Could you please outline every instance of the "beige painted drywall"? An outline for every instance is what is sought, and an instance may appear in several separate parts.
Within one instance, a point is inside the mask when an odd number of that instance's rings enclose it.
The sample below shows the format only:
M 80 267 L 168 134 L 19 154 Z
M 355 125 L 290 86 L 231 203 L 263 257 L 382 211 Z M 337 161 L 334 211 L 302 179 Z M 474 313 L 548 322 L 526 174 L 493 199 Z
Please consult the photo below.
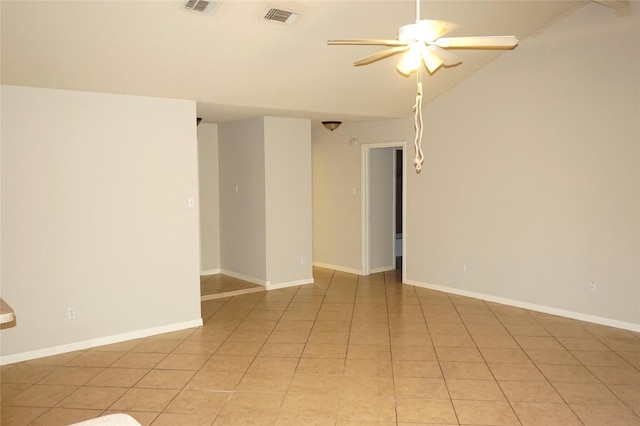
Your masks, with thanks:
M 395 237 L 395 199 L 394 195 L 395 189 L 395 148 L 390 147 L 369 150 L 368 196 L 369 210 L 369 271 L 373 273 L 395 269 L 396 260 L 394 255 Z
M 267 280 L 272 286 L 313 282 L 312 259 L 311 154 L 311 141 L 310 120 L 304 119 L 265 117 L 264 122 L 266 208 L 265 212 L 266 232 Z
M 200 324 L 198 245 L 198 208 L 188 208 L 188 197 L 198 197 L 195 102 L 9 86 L 2 86 L 1 134 L 2 162 L 2 233 L 1 286 L 2 296 L 15 310 L 17 321 L 15 327 L 1 330 L 3 360 L 33 357 L 145 334 Z M 68 308 L 75 308 L 76 319 L 67 319 Z
M 221 124 L 219 130 L 221 269 L 223 273 L 261 284 L 272 288 L 313 282 L 311 258 L 311 163 L 310 120 L 302 119 L 262 117 L 253 119 Z
M 200 271 L 205 274 L 220 272 L 220 229 L 219 206 L 218 151 L 218 124 L 201 123 L 197 128 L 198 146 L 198 158 L 200 225 Z
M 222 272 L 261 283 L 266 283 L 266 251 L 265 190 L 264 118 L 256 118 L 219 125 L 218 144 L 219 149 L 220 243 L 220 259 Z
M 407 173 L 405 282 L 432 286 L 629 328 L 640 329 L 640 126 L 640 47 L 638 6 L 633 2 L 631 14 L 624 15 L 590 2 L 527 40 L 424 108 L 426 162 L 422 174 Z M 413 120 L 409 119 L 363 124 L 346 124 L 331 134 L 320 129 L 314 132 L 314 261 L 357 270 L 360 262 L 359 237 L 360 215 L 356 197 L 351 197 L 348 190 L 357 184 L 361 168 L 357 150 L 350 150 L 349 141 L 354 138 L 358 143 L 399 140 L 413 141 Z M 590 281 L 598 282 L 596 294 L 588 291 Z M 425 90 L 429 90 L 429 79 L 425 78 Z M 411 148 L 407 168 L 411 170 Z

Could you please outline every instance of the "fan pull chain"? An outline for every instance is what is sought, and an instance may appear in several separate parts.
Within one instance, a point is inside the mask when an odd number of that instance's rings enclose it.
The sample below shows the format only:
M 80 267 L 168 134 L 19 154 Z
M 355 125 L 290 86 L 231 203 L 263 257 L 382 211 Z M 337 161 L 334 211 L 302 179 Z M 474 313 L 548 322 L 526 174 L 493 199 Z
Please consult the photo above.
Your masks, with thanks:
M 421 171 L 422 166 L 424 159 L 424 155 L 422 149 L 423 120 L 422 115 L 422 84 L 418 75 L 417 91 L 415 108 L 415 116 L 414 123 L 416 130 L 416 134 L 414 142 L 414 145 L 416 156 L 414 160 L 414 166 L 418 175 Z

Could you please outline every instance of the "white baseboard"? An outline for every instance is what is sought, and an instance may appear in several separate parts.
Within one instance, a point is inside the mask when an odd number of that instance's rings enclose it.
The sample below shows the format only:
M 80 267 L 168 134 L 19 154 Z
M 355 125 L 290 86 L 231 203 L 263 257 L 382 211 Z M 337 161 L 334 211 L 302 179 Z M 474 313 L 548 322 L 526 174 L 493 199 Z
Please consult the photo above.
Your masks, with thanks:
M 249 282 L 255 284 L 260 285 L 266 288 L 269 283 L 269 282 L 264 280 L 249 276 L 231 271 L 225 270 L 221 270 L 220 273 L 227 276 Z
M 395 265 L 391 266 L 383 267 L 372 269 L 370 270 L 370 274 L 372 274 L 390 271 L 396 269 Z
M 204 270 L 200 272 L 200 276 L 205 276 L 219 274 L 221 273 L 221 269 L 219 268 L 216 269 Z
M 419 287 L 488 301 L 535 311 L 593 323 L 631 331 L 640 332 L 640 324 L 636 324 L 607 318 L 581 313 L 540 305 L 479 293 L 469 291 L 445 286 L 419 282 L 405 279 L 404 283 Z
M 10 364 L 54 355 L 97 347 L 151 336 L 185 329 L 199 327 L 203 325 L 201 317 L 200 319 L 140 330 L 104 337 L 93 339 L 62 345 L 14 354 L 4 356 L 0 357 L 0 365 Z
M 272 290 L 285 288 L 297 286 L 302 285 L 313 284 L 314 282 L 314 278 L 307 278 L 309 279 L 298 280 L 287 282 L 278 283 L 274 283 L 268 282 L 266 286 L 267 291 L 268 290 Z
M 318 262 L 313 262 L 313 266 L 322 268 L 335 270 L 337 271 L 349 273 L 358 275 L 362 275 L 364 271 L 344 267 L 342 266 L 334 265 Z

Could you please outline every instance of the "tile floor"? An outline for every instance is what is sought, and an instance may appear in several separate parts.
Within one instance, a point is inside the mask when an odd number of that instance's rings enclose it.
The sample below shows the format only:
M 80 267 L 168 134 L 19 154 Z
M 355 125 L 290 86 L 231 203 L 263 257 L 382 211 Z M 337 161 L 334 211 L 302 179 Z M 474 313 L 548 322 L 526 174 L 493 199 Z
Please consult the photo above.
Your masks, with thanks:
M 250 293 L 264 291 L 264 287 L 260 285 L 255 284 L 242 280 L 219 274 L 201 276 L 200 280 L 201 300 L 204 301 Z
M 1 425 L 62 425 L 113 412 L 128 412 L 144 425 L 406 425 L 640 425 L 640 334 L 400 284 L 395 272 L 362 277 L 316 268 L 316 284 L 202 302 L 203 327 L 5 366 L 1 367 Z

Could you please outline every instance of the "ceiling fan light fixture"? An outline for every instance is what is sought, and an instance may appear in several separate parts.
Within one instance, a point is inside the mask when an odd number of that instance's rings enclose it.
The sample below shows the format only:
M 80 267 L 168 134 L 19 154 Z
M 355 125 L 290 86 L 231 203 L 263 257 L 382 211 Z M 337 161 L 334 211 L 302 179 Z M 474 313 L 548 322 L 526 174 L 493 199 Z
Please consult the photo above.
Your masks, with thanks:
M 440 57 L 433 53 L 429 51 L 424 51 L 422 57 L 423 55 L 423 61 L 429 73 L 435 72 L 439 67 L 443 65 L 443 61 Z
M 419 68 L 421 62 L 423 49 L 421 43 L 413 43 L 408 51 L 397 66 L 397 71 L 404 75 L 408 76 Z

